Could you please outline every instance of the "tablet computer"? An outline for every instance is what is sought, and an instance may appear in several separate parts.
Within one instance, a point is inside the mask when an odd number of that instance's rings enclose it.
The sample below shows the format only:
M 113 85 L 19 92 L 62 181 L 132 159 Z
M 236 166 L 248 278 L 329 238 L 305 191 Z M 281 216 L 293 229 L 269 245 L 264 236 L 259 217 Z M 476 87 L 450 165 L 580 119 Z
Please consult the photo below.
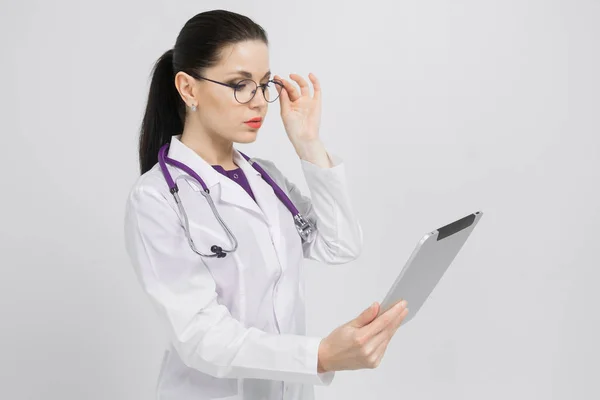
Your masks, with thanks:
M 411 255 L 380 305 L 379 316 L 396 303 L 404 299 L 407 301 L 408 314 L 403 321 L 402 326 L 413 318 L 423 305 L 468 238 L 483 214 L 483 211 L 477 211 L 431 232 L 425 234 L 416 246 Z

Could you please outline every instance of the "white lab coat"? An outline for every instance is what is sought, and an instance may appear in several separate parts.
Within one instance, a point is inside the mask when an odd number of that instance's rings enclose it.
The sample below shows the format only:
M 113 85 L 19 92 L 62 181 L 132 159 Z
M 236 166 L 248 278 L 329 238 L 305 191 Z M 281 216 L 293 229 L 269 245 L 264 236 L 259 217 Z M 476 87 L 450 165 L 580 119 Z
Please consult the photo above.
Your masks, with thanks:
M 330 264 L 342 264 L 356 259 L 361 252 L 363 240 L 361 227 L 352 208 L 347 189 L 344 166 L 340 159 L 330 154 L 333 168 L 322 168 L 304 160 L 300 161 L 311 196 L 304 196 L 270 161 L 255 159 L 285 192 L 303 215 L 317 224 L 317 234 L 311 242 L 303 244 L 296 230 L 291 214 L 256 170 L 235 150 L 234 161 L 245 173 L 256 198 L 256 203 L 237 183 L 222 175 L 175 136 L 170 143 L 169 157 L 186 164 L 204 180 L 221 215 L 238 240 L 239 249 L 223 258 L 204 258 L 192 251 L 185 236 L 179 212 L 158 164 L 136 181 L 127 200 L 125 222 L 126 247 L 139 281 L 153 304 L 169 337 L 169 346 L 165 352 L 157 384 L 157 400 L 174 400 L 234 399 L 241 400 L 307 400 L 315 398 L 313 385 L 330 385 L 336 372 L 317 373 L 318 350 L 322 337 L 307 336 L 305 329 L 305 307 L 302 262 L 304 257 Z M 201 186 L 176 177 L 185 172 L 169 165 L 169 171 L 178 184 L 182 201 L 188 216 L 191 235 L 197 248 L 206 255 L 213 243 L 229 250 L 231 244 L 201 193 Z

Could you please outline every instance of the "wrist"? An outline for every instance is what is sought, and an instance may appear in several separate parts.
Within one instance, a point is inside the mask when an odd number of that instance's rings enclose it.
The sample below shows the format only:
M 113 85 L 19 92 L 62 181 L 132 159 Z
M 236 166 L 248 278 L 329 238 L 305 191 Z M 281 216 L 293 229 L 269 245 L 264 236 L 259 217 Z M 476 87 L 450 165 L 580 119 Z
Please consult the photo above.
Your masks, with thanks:
M 324 168 L 330 168 L 332 164 L 326 149 L 322 141 L 318 138 L 313 140 L 294 143 L 293 142 L 293 146 L 297 154 L 300 159 L 311 163 Z
M 318 359 L 317 372 L 320 373 L 324 373 L 329 371 L 326 367 L 326 345 L 324 341 L 325 340 L 322 340 L 319 346 L 318 353 Z

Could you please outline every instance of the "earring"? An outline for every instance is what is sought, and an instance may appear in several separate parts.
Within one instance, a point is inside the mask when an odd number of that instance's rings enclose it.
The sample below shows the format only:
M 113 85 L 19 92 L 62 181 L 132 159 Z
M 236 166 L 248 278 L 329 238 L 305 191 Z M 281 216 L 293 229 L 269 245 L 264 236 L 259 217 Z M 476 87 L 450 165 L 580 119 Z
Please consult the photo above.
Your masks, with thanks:
M 194 103 L 191 107 L 191 111 L 194 112 L 197 110 L 197 107 Z

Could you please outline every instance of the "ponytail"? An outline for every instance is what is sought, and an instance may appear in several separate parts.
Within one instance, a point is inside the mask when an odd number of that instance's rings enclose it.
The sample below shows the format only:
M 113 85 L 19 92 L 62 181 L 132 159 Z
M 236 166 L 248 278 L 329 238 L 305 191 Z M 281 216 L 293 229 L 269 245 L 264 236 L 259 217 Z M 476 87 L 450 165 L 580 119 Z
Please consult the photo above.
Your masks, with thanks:
M 172 136 L 183 133 L 186 110 L 185 104 L 175 86 L 174 76 L 180 71 L 193 76 L 217 64 L 221 58 L 220 51 L 227 45 L 249 40 L 259 40 L 268 45 L 266 33 L 263 28 L 246 16 L 226 10 L 210 10 L 198 14 L 187 21 L 177 37 L 174 48 L 165 52 L 154 65 L 147 104 L 141 127 L 139 142 L 139 161 L 141 174 L 146 173 L 157 163 L 159 148 L 170 142 Z
M 174 79 L 173 57 L 174 49 L 165 52 L 158 60 L 153 69 L 147 104 L 141 127 L 139 142 L 139 160 L 141 175 L 149 170 L 157 163 L 159 149 L 165 144 L 170 142 L 172 136 L 183 132 L 183 118 L 181 114 L 185 112 L 183 103 L 175 86 Z

